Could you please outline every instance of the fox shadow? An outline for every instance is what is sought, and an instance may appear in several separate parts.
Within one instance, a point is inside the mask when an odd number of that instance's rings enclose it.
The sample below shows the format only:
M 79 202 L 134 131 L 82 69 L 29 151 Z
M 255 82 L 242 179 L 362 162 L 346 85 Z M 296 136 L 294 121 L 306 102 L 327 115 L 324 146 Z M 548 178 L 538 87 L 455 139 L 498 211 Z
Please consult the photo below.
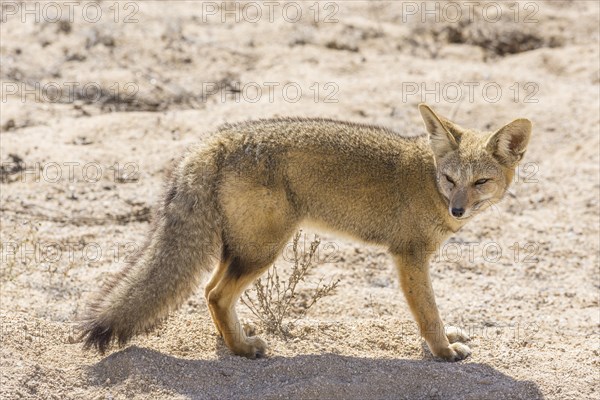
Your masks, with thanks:
M 485 364 L 475 363 L 448 363 L 431 360 L 382 359 L 345 356 L 329 353 L 317 355 L 300 355 L 292 357 L 275 357 L 253 360 L 228 355 L 216 360 L 194 360 L 174 357 L 149 349 L 132 346 L 108 356 L 90 367 L 88 373 L 92 385 L 118 385 L 127 381 L 127 389 L 147 391 L 149 386 L 159 387 L 169 392 L 196 399 L 233 398 L 237 399 L 306 398 L 319 399 L 330 398 L 357 399 L 369 398 L 386 399 L 524 399 L 543 399 L 542 395 L 535 383 L 528 381 L 520 381 L 506 375 Z

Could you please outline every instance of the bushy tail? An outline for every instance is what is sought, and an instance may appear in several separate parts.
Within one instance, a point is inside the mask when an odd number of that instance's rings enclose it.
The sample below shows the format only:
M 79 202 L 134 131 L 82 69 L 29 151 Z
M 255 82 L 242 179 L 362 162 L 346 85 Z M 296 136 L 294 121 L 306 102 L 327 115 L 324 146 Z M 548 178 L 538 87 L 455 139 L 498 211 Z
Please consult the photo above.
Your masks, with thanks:
M 146 246 L 138 259 L 115 276 L 91 305 L 81 325 L 85 350 L 95 346 L 102 354 L 115 340 L 122 346 L 135 334 L 148 331 L 171 311 L 176 308 L 192 294 L 204 272 L 210 271 L 214 264 L 214 257 L 220 255 L 220 216 L 218 212 L 214 193 L 216 158 L 205 153 L 186 156 L 174 171 L 163 201 L 156 214 L 153 227 Z

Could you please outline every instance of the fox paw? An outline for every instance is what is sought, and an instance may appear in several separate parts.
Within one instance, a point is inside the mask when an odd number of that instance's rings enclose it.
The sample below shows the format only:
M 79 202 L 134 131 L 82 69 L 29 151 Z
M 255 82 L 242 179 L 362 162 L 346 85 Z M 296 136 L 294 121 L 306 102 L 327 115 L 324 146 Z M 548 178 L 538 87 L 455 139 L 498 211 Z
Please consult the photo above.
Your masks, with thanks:
M 267 353 L 267 345 L 264 340 L 257 336 L 249 336 L 251 337 L 246 337 L 243 341 L 236 345 L 232 351 L 237 355 L 246 357 L 252 359 L 265 357 Z
M 471 353 L 471 351 L 469 347 L 459 342 L 451 344 L 446 348 L 436 352 L 434 355 L 436 357 L 444 360 L 453 362 L 462 360 L 467 358 Z
M 452 343 L 460 342 L 462 343 L 466 342 L 470 340 L 470 337 L 461 329 L 457 327 L 453 326 L 447 326 L 445 329 L 445 333 L 449 342 Z

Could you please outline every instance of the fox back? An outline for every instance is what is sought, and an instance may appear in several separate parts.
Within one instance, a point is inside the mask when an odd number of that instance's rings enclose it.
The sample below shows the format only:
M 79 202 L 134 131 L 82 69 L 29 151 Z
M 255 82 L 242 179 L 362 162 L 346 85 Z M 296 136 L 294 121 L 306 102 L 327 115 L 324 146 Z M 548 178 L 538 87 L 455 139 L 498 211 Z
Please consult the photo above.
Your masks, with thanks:
M 504 197 L 528 138 L 527 127 L 521 127 L 521 119 L 495 133 L 470 131 L 437 116 L 426 106 L 421 107 L 429 134 L 410 138 L 382 127 L 322 119 L 285 119 L 263 120 L 226 126 L 221 129 L 216 141 L 224 153 L 221 175 L 222 185 L 218 201 L 223 207 L 225 217 L 240 230 L 258 220 L 272 225 L 305 222 L 353 235 L 365 241 L 386 245 L 393 249 L 399 249 L 408 243 L 433 249 L 451 233 L 456 231 L 472 216 Z M 519 153 L 518 157 L 510 158 L 511 153 Z M 456 209 L 464 211 L 458 216 Z M 243 233 L 241 237 L 254 237 Z

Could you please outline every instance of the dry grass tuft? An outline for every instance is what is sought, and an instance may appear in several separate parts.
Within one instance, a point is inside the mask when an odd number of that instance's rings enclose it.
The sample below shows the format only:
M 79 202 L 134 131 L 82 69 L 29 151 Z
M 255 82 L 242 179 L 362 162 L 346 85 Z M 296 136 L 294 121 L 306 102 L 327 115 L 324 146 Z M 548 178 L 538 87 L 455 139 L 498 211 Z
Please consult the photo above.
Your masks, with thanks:
M 299 249 L 300 231 L 293 237 L 293 266 L 290 274 L 287 279 L 280 277 L 276 266 L 271 267 L 264 278 L 259 278 L 251 289 L 246 290 L 240 301 L 259 319 L 261 327 L 268 333 L 276 334 L 284 338 L 291 337 L 290 330 L 296 321 L 304 317 L 308 310 L 322 298 L 331 295 L 337 287 L 339 279 L 323 285 L 323 278 L 319 279 L 316 287 L 303 296 L 299 295 L 299 284 L 305 280 L 315 266 L 315 255 L 321 241 L 317 237 L 311 242 L 309 250 L 303 254 Z

